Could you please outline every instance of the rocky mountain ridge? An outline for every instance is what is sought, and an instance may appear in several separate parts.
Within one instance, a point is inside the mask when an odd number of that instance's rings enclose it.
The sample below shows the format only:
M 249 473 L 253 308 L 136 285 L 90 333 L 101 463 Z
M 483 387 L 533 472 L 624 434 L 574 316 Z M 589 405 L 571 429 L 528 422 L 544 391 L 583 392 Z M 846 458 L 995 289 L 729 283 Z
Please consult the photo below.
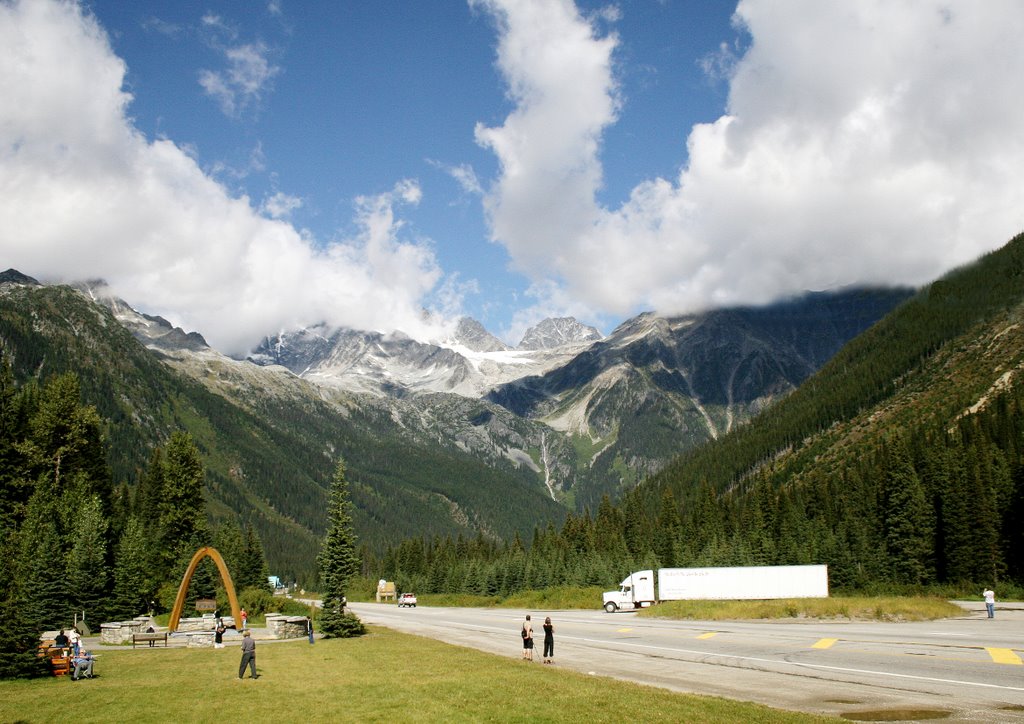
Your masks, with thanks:
M 529 375 L 542 374 L 567 362 L 601 336 L 599 332 L 572 319 L 546 320 L 528 331 L 523 341 L 532 346 L 512 349 L 490 334 L 478 321 L 463 316 L 459 321 L 453 337 L 435 342 L 421 342 L 397 331 L 389 334 L 348 329 L 332 329 L 323 324 L 266 337 L 246 359 L 258 365 L 280 365 L 319 385 L 358 393 L 399 398 L 417 394 L 450 393 L 478 400 L 495 386 Z
M 510 349 L 474 320 L 463 318 L 453 336 L 441 343 L 419 342 L 401 333 L 386 334 L 345 329 L 309 328 L 268 337 L 246 360 L 231 360 L 210 349 L 198 334 L 176 329 L 163 319 L 139 314 L 118 299 L 107 302 L 120 321 L 166 361 L 224 396 L 231 396 L 248 387 L 250 397 L 271 393 L 283 372 L 310 382 L 322 398 L 344 409 L 392 421 L 397 435 L 467 453 L 493 467 L 532 477 L 548 496 L 572 508 L 594 507 L 604 493 L 616 497 L 684 451 L 726 433 L 795 388 L 843 345 L 910 295 L 910 290 L 856 289 L 809 295 L 766 307 L 717 310 L 669 318 L 647 313 L 625 321 L 606 338 L 571 318 L 547 320 L 525 334 L 522 345 L 540 349 Z M 85 287 L 95 300 L 104 297 L 102 288 Z

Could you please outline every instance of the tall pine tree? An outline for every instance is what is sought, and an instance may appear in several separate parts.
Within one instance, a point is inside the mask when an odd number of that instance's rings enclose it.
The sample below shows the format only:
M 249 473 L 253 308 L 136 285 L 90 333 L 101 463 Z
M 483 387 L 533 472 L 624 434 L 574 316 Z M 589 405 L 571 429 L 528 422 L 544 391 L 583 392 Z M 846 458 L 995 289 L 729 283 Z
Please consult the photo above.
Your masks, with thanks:
M 173 434 L 167 446 L 162 478 L 163 492 L 159 507 L 160 547 L 165 567 L 179 577 L 196 549 L 207 542 L 206 514 L 203 493 L 205 474 L 199 454 L 190 434 L 179 431 Z
M 884 512 L 883 527 L 890 574 L 893 582 L 907 584 L 920 584 L 930 582 L 934 574 L 932 539 L 934 524 L 933 511 L 926 498 L 919 478 L 913 466 L 904 441 L 898 438 L 889 451 L 883 475 L 883 498 Z
M 365 633 L 365 628 L 358 618 L 344 610 L 347 585 L 351 577 L 359 571 L 359 561 L 356 554 L 356 541 L 352 520 L 352 505 L 343 461 L 339 461 L 331 483 L 327 533 L 317 560 L 323 589 L 322 614 L 318 625 L 326 637 L 352 637 Z

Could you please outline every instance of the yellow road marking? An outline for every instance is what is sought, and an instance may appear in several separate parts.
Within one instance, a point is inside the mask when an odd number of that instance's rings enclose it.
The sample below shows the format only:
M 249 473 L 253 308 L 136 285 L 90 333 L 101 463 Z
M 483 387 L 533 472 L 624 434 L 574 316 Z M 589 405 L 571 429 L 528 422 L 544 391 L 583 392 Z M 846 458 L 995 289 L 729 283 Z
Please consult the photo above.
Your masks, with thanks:
M 1022 659 L 1010 649 L 998 648 L 991 648 L 985 647 L 994 663 L 1014 665 L 1022 665 Z
M 707 632 L 696 637 L 699 639 L 709 639 L 717 635 L 718 632 Z
M 839 639 L 833 638 L 822 638 L 813 645 L 812 648 L 819 649 L 827 649 L 833 646 Z
M 626 633 L 631 632 L 632 629 L 630 628 L 623 628 L 618 630 L 619 633 Z

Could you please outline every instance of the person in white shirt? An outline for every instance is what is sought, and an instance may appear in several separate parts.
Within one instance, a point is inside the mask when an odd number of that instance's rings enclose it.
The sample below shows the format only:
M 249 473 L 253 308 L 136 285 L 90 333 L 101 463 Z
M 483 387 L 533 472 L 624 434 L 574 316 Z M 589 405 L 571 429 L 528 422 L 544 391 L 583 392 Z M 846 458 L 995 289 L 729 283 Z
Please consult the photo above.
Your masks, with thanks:
M 983 596 L 985 601 L 988 617 L 990 619 L 994 618 L 994 612 L 995 596 L 994 591 L 987 587 L 983 592 Z

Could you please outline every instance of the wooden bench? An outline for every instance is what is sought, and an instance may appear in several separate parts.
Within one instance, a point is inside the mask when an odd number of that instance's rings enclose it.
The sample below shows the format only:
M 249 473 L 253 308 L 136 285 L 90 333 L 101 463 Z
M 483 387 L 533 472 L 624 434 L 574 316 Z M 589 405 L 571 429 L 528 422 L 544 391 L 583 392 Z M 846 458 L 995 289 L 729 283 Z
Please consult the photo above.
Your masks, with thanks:
M 71 649 L 54 646 L 52 640 L 40 642 L 38 649 L 38 656 L 48 658 L 51 673 L 55 676 L 63 676 L 71 673 Z
M 69 675 L 71 672 L 71 662 L 72 660 L 70 656 L 51 656 L 50 660 L 51 670 L 54 676 L 60 676 Z
M 146 632 L 142 633 L 136 633 L 132 634 L 132 641 L 133 649 L 135 648 L 137 643 L 148 642 L 151 646 L 153 642 L 162 641 L 165 647 L 167 646 L 168 634 L 165 632 L 161 633 L 151 632 L 153 633 Z

